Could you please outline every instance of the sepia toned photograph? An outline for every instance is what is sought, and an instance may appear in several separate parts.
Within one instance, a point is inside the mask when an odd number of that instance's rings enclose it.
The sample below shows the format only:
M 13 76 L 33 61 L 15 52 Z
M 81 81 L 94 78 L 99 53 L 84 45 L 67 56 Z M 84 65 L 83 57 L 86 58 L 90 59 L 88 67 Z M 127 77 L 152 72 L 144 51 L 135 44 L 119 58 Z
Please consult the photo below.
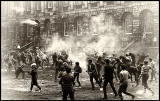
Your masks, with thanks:
M 1 99 L 4 100 L 159 100 L 159 1 L 1 1 Z

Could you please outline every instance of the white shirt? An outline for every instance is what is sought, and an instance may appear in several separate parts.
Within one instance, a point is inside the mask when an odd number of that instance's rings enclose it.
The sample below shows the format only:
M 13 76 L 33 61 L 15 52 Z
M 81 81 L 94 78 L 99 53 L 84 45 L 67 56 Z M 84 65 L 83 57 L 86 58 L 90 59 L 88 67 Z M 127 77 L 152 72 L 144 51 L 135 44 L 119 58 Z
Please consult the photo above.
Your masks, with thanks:
M 128 82 L 128 75 L 129 75 L 128 71 L 124 70 L 123 69 L 120 73 L 120 81 L 123 82 Z

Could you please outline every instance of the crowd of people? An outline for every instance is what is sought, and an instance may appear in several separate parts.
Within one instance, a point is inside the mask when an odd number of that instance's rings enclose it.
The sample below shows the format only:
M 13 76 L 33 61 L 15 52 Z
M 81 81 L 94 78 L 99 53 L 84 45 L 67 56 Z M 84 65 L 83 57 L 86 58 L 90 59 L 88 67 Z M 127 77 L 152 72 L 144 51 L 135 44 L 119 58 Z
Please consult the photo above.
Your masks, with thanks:
M 149 55 L 145 55 L 144 53 L 140 55 L 137 55 L 133 53 L 126 53 L 125 55 L 117 56 L 116 54 L 112 54 L 112 56 L 110 56 L 105 53 L 102 54 L 104 55 L 91 54 L 89 55 L 87 54 L 88 57 L 86 61 L 87 61 L 87 68 L 86 72 L 88 73 L 91 85 L 92 90 L 95 90 L 95 85 L 93 80 L 94 78 L 96 82 L 104 93 L 104 99 L 107 99 L 107 92 L 106 87 L 108 83 L 109 83 L 116 97 L 118 94 L 121 100 L 123 100 L 122 93 L 126 94 L 130 96 L 131 96 L 133 100 L 135 97 L 134 95 L 126 91 L 129 83 L 129 79 L 133 80 L 132 77 L 134 75 L 136 85 L 138 86 L 141 78 L 142 78 L 142 85 L 144 86 L 144 90 L 148 89 L 149 90 L 154 94 L 154 93 L 147 83 L 150 75 L 151 77 L 150 81 L 153 81 L 153 79 L 157 80 L 156 75 L 156 65 L 152 58 L 149 57 Z M 36 85 L 41 91 L 41 87 L 38 85 L 37 78 L 37 71 L 40 67 L 44 68 L 44 63 L 46 63 L 48 67 L 49 66 L 55 70 L 55 82 L 59 77 L 59 82 L 62 86 L 63 98 L 63 100 L 67 100 L 68 93 L 70 96 L 71 100 L 74 100 L 74 90 L 75 82 L 76 80 L 80 89 L 81 87 L 81 83 L 79 79 L 80 77 L 80 73 L 82 73 L 83 69 L 81 66 L 80 62 L 77 61 L 73 67 L 73 61 L 68 59 L 69 55 L 64 51 L 58 53 L 56 52 L 51 55 L 52 61 L 52 63 L 49 58 L 49 56 L 48 56 L 38 48 L 36 48 L 33 52 L 33 50 L 22 52 L 18 51 L 17 53 L 11 53 L 5 56 L 4 59 L 4 67 L 7 67 L 9 73 L 10 71 L 11 73 L 11 68 L 14 67 L 16 76 L 17 79 L 20 73 L 23 73 L 22 78 L 26 77 L 25 76 L 25 72 L 23 68 L 26 66 L 31 67 L 31 72 L 27 72 L 32 76 L 31 90 L 32 92 L 33 85 Z M 115 79 L 120 85 L 118 91 L 116 91 L 115 86 L 113 80 Z M 71 73 L 72 69 L 74 73 L 74 74 Z

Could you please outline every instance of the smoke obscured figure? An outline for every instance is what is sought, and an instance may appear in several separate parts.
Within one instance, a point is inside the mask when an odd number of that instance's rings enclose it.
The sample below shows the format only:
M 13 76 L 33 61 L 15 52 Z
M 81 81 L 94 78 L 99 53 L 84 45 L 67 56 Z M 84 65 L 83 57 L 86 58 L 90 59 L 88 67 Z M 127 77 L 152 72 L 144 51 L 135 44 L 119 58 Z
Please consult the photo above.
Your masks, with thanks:
M 156 82 L 157 79 L 156 76 L 156 70 L 154 61 L 150 58 L 149 59 L 149 64 L 151 68 L 151 81 L 150 79 L 151 83 L 153 80 L 154 78 Z
M 25 75 L 25 73 L 23 69 L 25 65 L 21 60 L 20 63 L 20 64 L 16 70 L 15 75 L 16 73 L 16 78 L 18 78 L 19 74 L 22 73 L 22 79 L 24 79 Z
M 137 77 L 138 79 L 141 73 L 141 69 L 143 65 L 144 64 L 139 64 L 137 67 Z M 137 80 L 137 87 L 139 84 L 139 80 Z
M 102 82 L 102 68 L 105 63 L 102 58 L 103 57 L 98 57 L 97 62 L 96 60 L 96 64 L 98 75 L 98 79 L 99 77 L 100 82 Z
M 149 70 L 152 68 L 148 65 L 148 61 L 144 61 L 144 65 L 142 66 L 141 73 L 139 79 L 142 77 L 142 84 L 144 87 L 144 91 L 145 93 L 147 88 L 149 90 L 153 93 L 151 94 L 154 95 L 154 93 L 151 88 L 150 89 L 147 83 L 149 76 Z
M 92 88 L 93 91 L 95 88 L 93 80 L 93 77 L 99 85 L 101 89 L 101 84 L 98 78 L 98 75 L 95 64 L 92 63 L 92 60 L 89 60 L 88 63 L 88 67 L 87 71 L 89 75 Z
M 77 77 L 77 81 L 79 85 L 79 88 L 81 88 L 81 84 L 79 80 L 79 74 L 82 73 L 82 69 L 79 65 L 79 62 L 76 62 L 76 64 L 74 68 L 74 82 Z
M 146 57 L 147 58 L 149 56 L 144 54 L 144 53 L 140 54 L 142 55 L 138 54 L 139 58 L 138 59 L 137 64 L 138 66 L 141 62 L 143 65 L 143 63 Z

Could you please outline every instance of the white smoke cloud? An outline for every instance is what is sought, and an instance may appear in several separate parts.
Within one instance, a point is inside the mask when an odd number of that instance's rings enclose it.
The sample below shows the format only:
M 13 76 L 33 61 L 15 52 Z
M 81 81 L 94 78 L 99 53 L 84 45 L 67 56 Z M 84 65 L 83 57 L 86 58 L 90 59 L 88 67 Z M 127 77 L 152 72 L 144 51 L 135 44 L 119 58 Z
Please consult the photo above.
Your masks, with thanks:
M 69 60 L 70 59 L 75 62 L 78 61 L 83 68 L 86 68 L 86 63 L 87 55 L 85 54 L 90 54 L 96 52 L 100 55 L 102 55 L 103 52 L 107 52 L 108 54 L 112 54 L 114 50 L 115 51 L 118 50 L 119 42 L 119 35 L 121 32 L 120 27 L 116 25 L 108 25 L 108 23 L 104 23 L 105 19 L 109 19 L 108 17 L 103 14 L 100 14 L 100 15 L 92 17 L 90 21 L 90 22 L 89 26 L 90 30 L 89 34 L 82 36 L 81 40 L 78 41 L 76 37 L 77 36 L 71 36 L 66 40 L 64 40 L 58 37 L 59 36 L 54 36 L 52 40 L 52 41 L 48 47 L 46 51 L 50 53 L 57 52 L 64 50 L 68 52 L 69 56 Z M 113 18 L 111 19 L 112 20 L 113 20 Z M 94 34 L 96 35 L 91 35 Z M 108 29 L 109 28 L 111 29 Z

